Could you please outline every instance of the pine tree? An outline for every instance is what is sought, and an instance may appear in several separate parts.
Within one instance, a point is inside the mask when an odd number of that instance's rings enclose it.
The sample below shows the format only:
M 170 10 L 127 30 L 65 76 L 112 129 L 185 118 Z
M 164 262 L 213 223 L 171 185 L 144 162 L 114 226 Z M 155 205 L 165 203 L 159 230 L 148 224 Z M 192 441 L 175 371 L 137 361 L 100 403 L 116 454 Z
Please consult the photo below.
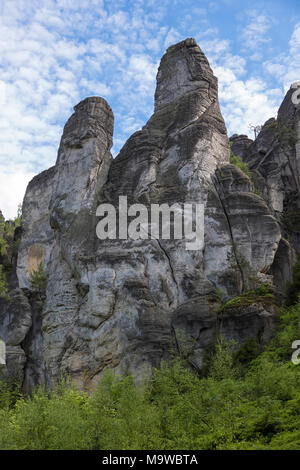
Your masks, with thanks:
M 36 292 L 40 293 L 46 289 L 47 283 L 47 279 L 46 275 L 44 271 L 42 262 L 40 262 L 36 270 L 33 270 L 30 276 L 29 281 L 31 289 L 35 292 Z

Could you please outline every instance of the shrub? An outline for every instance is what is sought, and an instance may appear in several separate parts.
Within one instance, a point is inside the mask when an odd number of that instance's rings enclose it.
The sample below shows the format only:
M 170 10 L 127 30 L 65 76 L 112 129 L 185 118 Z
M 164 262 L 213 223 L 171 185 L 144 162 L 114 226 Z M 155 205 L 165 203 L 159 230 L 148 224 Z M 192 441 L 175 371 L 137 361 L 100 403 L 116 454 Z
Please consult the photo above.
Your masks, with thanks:
M 40 262 L 37 268 L 37 269 L 32 271 L 30 275 L 29 281 L 31 289 L 35 292 L 36 292 L 40 293 L 46 289 L 47 283 L 47 277 L 44 271 L 42 262 L 41 264 Z
M 241 169 L 241 171 L 247 175 L 253 184 L 254 188 L 253 192 L 260 197 L 262 197 L 262 194 L 260 190 L 256 187 L 253 175 L 246 162 L 243 161 L 242 158 L 236 155 L 230 149 L 230 163 L 236 166 Z
M 0 297 L 6 300 L 10 300 L 10 299 L 7 282 L 6 280 L 6 276 L 3 270 L 3 266 L 1 264 L 0 267 Z
M 29 397 L 21 396 L 18 391 L 0 383 L 0 449 L 117 449 L 166 450 L 265 449 L 300 449 L 299 432 L 300 400 L 300 368 L 291 362 L 291 343 L 300 333 L 300 303 L 285 309 L 282 316 L 280 329 L 276 337 L 263 351 L 258 351 L 256 345 L 251 341 L 237 349 L 234 343 L 227 343 L 220 337 L 211 356 L 207 377 L 201 377 L 186 366 L 186 362 L 180 357 L 174 357 L 153 371 L 151 378 L 138 384 L 131 375 L 118 376 L 111 371 L 104 373 L 94 393 L 90 395 L 78 390 L 68 381 L 62 381 L 51 391 L 40 387 Z M 239 369 L 240 363 L 244 368 L 242 375 Z
M 229 309 L 235 308 L 246 307 L 256 302 L 261 303 L 265 306 L 273 305 L 276 301 L 275 296 L 269 292 L 269 288 L 264 284 L 263 284 L 256 289 L 248 291 L 240 295 L 235 297 L 228 301 L 222 306 L 218 309 L 217 313 L 221 313 Z
M 242 170 L 249 178 L 252 182 L 253 178 L 251 171 L 250 171 L 247 163 L 243 161 L 241 157 L 234 155 L 232 151 L 230 153 L 230 163 L 236 166 Z

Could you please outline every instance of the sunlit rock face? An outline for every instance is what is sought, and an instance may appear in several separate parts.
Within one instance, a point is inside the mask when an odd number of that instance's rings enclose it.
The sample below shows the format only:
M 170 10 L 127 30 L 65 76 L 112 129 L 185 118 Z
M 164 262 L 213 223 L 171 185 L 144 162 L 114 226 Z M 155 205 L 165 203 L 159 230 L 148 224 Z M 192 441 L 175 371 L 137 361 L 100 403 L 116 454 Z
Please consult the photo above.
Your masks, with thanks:
M 253 140 L 247 137 L 249 136 L 241 134 L 243 135 L 234 134 L 229 138 L 231 149 L 233 154 L 245 159 L 247 152 L 248 149 L 253 142 Z
M 67 371 L 81 387 L 92 388 L 106 368 L 112 368 L 119 372 L 132 371 L 139 379 L 168 356 L 173 342 L 179 349 L 188 347 L 189 362 L 198 369 L 202 367 L 206 350 L 221 329 L 224 336 L 242 342 L 249 336 L 266 342 L 274 328 L 273 313 L 258 305 L 239 314 L 216 315 L 222 298 L 228 299 L 265 281 L 272 282 L 270 271 L 281 237 L 279 225 L 264 200 L 253 192 L 253 185 L 245 174 L 229 163 L 229 141 L 219 106 L 217 81 L 204 54 L 193 39 L 188 39 L 167 49 L 158 69 L 154 113 L 144 127 L 130 137 L 116 158 L 112 159 L 110 152 L 113 132 L 113 113 L 104 99 L 95 97 L 86 99 L 75 107 L 75 111 L 65 126 L 55 166 L 40 184 L 30 183 L 24 201 L 24 232 L 21 244 L 18 271 L 20 286 L 28 286 L 28 272 L 42 259 L 48 279 L 46 295 L 41 316 L 40 338 L 45 380 L 53 384 L 61 372 Z M 109 203 L 118 208 L 119 196 L 127 196 L 128 205 L 143 204 L 149 211 L 152 204 L 200 204 L 204 206 L 204 245 L 198 250 L 186 250 L 186 240 L 157 238 L 100 240 L 96 234 L 97 222 L 96 209 L 99 204 Z M 28 351 L 30 347 L 35 338 L 32 334 L 26 345 Z
M 28 185 L 23 202 L 22 215 L 22 237 L 18 253 L 18 261 L 17 272 L 20 288 L 28 288 L 29 284 L 28 280 L 32 271 L 37 269 L 39 263 L 43 263 L 44 267 L 48 265 L 50 254 L 53 248 L 54 234 L 49 222 L 49 205 L 52 195 L 55 170 L 55 166 L 41 173 L 33 178 Z
M 273 276 L 276 287 L 284 294 L 286 284 L 291 277 L 291 269 L 296 258 L 296 254 L 300 252 L 300 106 L 299 101 L 300 89 L 299 84 L 293 84 L 287 93 L 279 109 L 277 117 L 269 119 L 263 126 L 254 143 L 245 136 L 234 135 L 230 138 L 232 151 L 246 162 L 252 172 L 256 187 L 259 189 L 271 212 L 278 221 L 281 229 L 282 237 L 273 265 L 270 271 Z

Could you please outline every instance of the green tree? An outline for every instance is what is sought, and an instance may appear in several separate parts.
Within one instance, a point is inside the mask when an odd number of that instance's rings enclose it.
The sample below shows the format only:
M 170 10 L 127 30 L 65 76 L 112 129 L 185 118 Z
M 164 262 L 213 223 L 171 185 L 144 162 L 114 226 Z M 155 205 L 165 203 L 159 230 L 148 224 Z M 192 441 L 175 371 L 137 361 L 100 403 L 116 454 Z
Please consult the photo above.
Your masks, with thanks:
M 10 299 L 8 289 L 5 272 L 4 274 L 3 270 L 3 266 L 1 264 L 0 267 L 0 297 L 6 299 L 4 300 L 8 300 Z
M 41 293 L 46 289 L 47 283 L 47 277 L 44 271 L 42 262 L 40 262 L 37 268 L 37 269 L 32 271 L 29 278 L 30 288 L 35 292 Z

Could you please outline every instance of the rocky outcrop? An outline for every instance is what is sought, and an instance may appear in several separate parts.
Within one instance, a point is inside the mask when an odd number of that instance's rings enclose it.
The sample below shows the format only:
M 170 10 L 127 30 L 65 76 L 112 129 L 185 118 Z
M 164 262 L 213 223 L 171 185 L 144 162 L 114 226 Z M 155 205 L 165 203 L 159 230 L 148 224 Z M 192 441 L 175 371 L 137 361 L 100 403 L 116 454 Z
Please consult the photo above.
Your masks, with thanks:
M 252 183 L 245 174 L 229 162 L 229 142 L 219 106 L 217 81 L 204 54 L 192 38 L 168 48 L 158 69 L 154 113 L 142 129 L 131 136 L 115 159 L 110 154 L 113 130 L 113 113 L 103 98 L 87 98 L 75 107 L 75 111 L 65 126 L 55 167 L 41 174 L 30 183 L 24 201 L 23 233 L 18 260 L 18 276 L 21 287 L 28 287 L 29 273 L 42 261 L 48 278 L 46 294 L 43 306 L 34 306 L 28 293 L 31 321 L 21 342 L 27 361 L 24 367 L 27 387 L 44 380 L 54 383 L 62 371 L 68 372 L 81 387 L 92 388 L 107 367 L 122 372 L 129 370 L 139 377 L 168 356 L 173 340 L 180 349 L 182 335 L 194 345 L 188 356 L 193 367 L 202 368 L 206 348 L 220 330 L 225 337 L 242 342 L 249 336 L 261 342 L 267 341 L 274 329 L 274 311 L 258 304 L 236 313 L 228 311 L 222 317 L 218 314 L 222 299 L 227 300 L 264 282 L 272 283 L 271 269 L 281 241 L 280 227 L 264 199 L 254 194 Z M 149 236 L 149 228 L 143 226 L 139 239 L 126 238 L 123 212 L 119 210 L 119 200 L 126 195 L 128 206 L 141 204 L 149 211 L 153 204 L 168 205 L 200 204 L 204 207 L 203 230 L 205 243 L 194 250 L 187 250 L 186 239 L 174 238 L 172 220 L 170 237 Z M 122 228 L 122 237 L 100 240 L 95 233 L 99 218 L 95 215 L 99 204 L 110 204 L 116 208 L 117 229 Z
M 47 377 L 42 350 L 41 315 L 43 303 L 40 295 L 32 292 L 30 290 L 11 287 L 9 292 L 10 300 L 0 298 L 0 337 L 4 342 L 6 352 L 5 359 L 4 374 L 9 381 L 17 382 L 23 385 L 23 390 L 29 392 L 38 384 L 45 384 Z
M 230 137 L 229 142 L 230 140 L 231 149 L 234 155 L 236 155 L 242 158 L 243 159 L 245 159 L 249 148 L 253 142 L 253 140 L 249 139 L 247 135 L 241 135 L 235 134 Z
M 247 163 L 254 176 L 256 184 L 274 215 L 281 224 L 283 237 L 289 239 L 296 252 L 300 253 L 300 153 L 300 106 L 294 103 L 292 99 L 295 90 L 292 86 L 287 93 L 282 104 L 279 109 L 277 118 L 271 118 L 265 123 L 256 139 L 241 156 Z
M 28 288 L 30 274 L 37 269 L 39 264 L 42 263 L 46 270 L 53 246 L 54 234 L 50 225 L 49 210 L 49 206 L 54 184 L 55 166 L 41 173 L 33 178 L 28 185 L 23 202 L 22 213 L 22 237 L 18 252 L 18 257 L 17 274 L 20 288 Z
M 27 298 L 21 289 L 10 290 L 10 301 L 0 299 L 0 313 L 1 337 L 6 346 L 6 362 L 7 376 L 12 380 L 23 380 L 26 361 L 26 355 L 22 347 L 22 343 L 28 332 L 32 323 L 30 306 Z
M 174 313 L 172 323 L 177 348 L 184 357 L 188 357 L 190 362 L 195 369 L 201 370 L 205 364 L 210 346 L 215 342 L 217 337 L 221 336 L 226 341 L 235 341 L 240 344 L 252 339 L 263 345 L 269 342 L 276 328 L 278 321 L 278 315 L 276 305 L 265 307 L 260 303 L 254 303 L 246 307 L 232 307 L 221 313 L 213 312 L 208 306 L 197 300 L 190 300 L 178 308 Z
M 280 225 L 282 236 L 271 270 L 275 284 L 283 296 L 287 283 L 291 278 L 291 269 L 296 259 L 296 254 L 300 254 L 300 142 L 300 106 L 293 97 L 297 92 L 294 84 L 292 85 L 279 109 L 277 117 L 269 119 L 263 126 L 255 141 L 251 142 L 246 136 L 233 135 L 230 140 L 233 153 L 240 156 L 247 163 L 252 173 L 255 184 L 261 193 L 272 213 Z

